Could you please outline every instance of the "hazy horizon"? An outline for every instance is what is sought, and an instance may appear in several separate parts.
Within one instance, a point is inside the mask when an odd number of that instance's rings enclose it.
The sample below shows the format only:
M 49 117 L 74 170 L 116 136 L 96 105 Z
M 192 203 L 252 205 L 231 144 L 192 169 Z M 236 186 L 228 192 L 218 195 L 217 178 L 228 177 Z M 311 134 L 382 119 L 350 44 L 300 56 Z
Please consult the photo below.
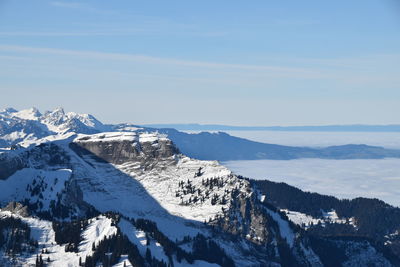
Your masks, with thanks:
M 375 127 L 396 126 L 400 126 L 400 123 L 386 124 L 363 124 L 359 123 L 349 124 L 297 124 L 279 125 L 275 124 L 265 125 L 257 125 L 235 124 L 213 123 L 199 123 L 195 122 L 177 123 L 172 122 L 156 123 L 138 123 L 130 121 L 122 121 L 110 122 L 104 121 L 96 115 L 92 113 L 86 112 L 78 112 L 75 110 L 68 110 L 61 106 L 53 106 L 52 108 L 44 109 L 38 108 L 37 106 L 33 106 L 18 108 L 14 106 L 0 106 L 0 111 L 4 111 L 8 109 L 14 109 L 18 111 L 36 109 L 42 114 L 53 111 L 57 109 L 63 109 L 65 113 L 74 112 L 84 114 L 88 114 L 93 116 L 100 121 L 105 124 L 115 124 L 122 123 L 135 124 L 141 126 L 149 127 L 162 128 L 162 126 L 170 127 L 171 126 L 189 126 L 210 127 L 214 126 L 219 127 L 232 127 L 255 128 L 281 128 L 295 128 L 308 127 L 312 128 L 325 127 L 338 127 L 369 126 Z M 188 129 L 183 129 L 181 130 L 185 131 Z M 248 131 L 254 131 L 253 129 Z

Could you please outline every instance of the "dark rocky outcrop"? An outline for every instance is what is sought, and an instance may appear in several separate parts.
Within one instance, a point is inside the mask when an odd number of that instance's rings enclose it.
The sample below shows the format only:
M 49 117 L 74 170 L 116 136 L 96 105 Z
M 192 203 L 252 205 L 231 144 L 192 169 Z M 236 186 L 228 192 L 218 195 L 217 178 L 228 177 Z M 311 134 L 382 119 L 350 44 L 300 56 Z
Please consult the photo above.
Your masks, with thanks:
M 170 140 L 158 140 L 154 142 L 146 142 L 122 141 L 106 141 L 80 142 L 78 141 L 71 142 L 70 147 L 79 155 L 94 155 L 98 161 L 102 161 L 114 164 L 121 164 L 127 162 L 139 162 L 143 164 L 143 166 L 155 161 L 167 159 L 179 153 L 179 151 Z

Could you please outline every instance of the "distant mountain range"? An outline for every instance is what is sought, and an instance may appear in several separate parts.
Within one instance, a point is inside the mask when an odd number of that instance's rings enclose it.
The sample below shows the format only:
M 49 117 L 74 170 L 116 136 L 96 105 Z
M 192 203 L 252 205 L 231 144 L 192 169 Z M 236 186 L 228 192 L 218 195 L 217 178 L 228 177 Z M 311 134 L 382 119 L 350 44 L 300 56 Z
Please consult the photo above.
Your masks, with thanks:
M 235 126 L 212 124 L 146 124 L 142 127 L 161 128 L 173 128 L 177 130 L 186 131 L 294 131 L 317 132 L 321 131 L 326 132 L 400 132 L 400 125 L 336 125 L 314 126 Z
M 362 144 L 349 144 L 337 146 L 331 146 L 323 148 L 297 147 L 263 143 L 253 141 L 233 136 L 223 132 L 212 133 L 206 132 L 202 132 L 195 134 L 191 134 L 172 129 L 152 129 L 165 134 L 177 145 L 181 152 L 191 157 L 206 160 L 218 160 L 222 161 L 235 160 L 252 160 L 263 159 L 286 160 L 304 158 L 339 159 L 375 159 L 391 157 L 392 158 L 400 158 L 400 150 L 390 149 Z
M 304 158 L 343 159 L 375 159 L 391 157 L 400 159 L 400 150 L 390 149 L 362 144 L 347 144 L 322 148 L 299 147 L 262 143 L 232 136 L 223 132 L 212 133 L 202 132 L 195 134 L 190 134 L 171 128 L 154 128 L 139 126 L 132 124 L 105 125 L 90 114 L 80 114 L 72 112 L 66 112 L 61 108 L 42 113 L 34 108 L 18 111 L 11 108 L 0 111 L 0 148 L 19 146 L 25 147 L 38 142 L 46 142 L 78 134 L 93 134 L 103 132 L 157 132 L 165 135 L 174 142 L 181 152 L 191 157 L 204 160 L 218 160 L 222 161 L 233 160 L 246 160 L 265 159 L 286 160 Z

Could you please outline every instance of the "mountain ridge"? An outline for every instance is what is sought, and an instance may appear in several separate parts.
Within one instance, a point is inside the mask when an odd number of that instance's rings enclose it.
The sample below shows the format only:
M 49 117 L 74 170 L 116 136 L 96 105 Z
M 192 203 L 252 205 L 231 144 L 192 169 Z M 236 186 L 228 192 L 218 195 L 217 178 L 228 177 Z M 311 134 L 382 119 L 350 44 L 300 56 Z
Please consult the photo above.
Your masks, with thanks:
M 297 147 L 263 143 L 232 136 L 223 132 L 213 133 L 203 132 L 195 134 L 184 133 L 175 129 L 155 128 L 146 128 L 131 124 L 105 125 L 89 114 L 80 114 L 72 112 L 66 112 L 61 108 L 46 112 L 42 114 L 35 108 L 19 111 L 9 108 L 0 112 L 0 148 L 11 147 L 16 145 L 27 146 L 36 142 L 40 139 L 47 140 L 54 140 L 76 133 L 91 134 L 114 131 L 137 132 L 152 132 L 156 131 L 167 135 L 178 147 L 184 154 L 198 159 L 227 161 L 228 160 L 243 160 L 268 159 L 285 160 L 303 158 L 342 159 L 376 159 L 388 157 L 400 158 L 400 150 L 386 148 L 361 144 L 351 144 L 321 148 Z
M 324 210 L 323 215 L 295 213 L 297 217 L 321 222 L 314 227 L 298 225 L 292 221 L 285 211 L 269 202 L 269 195 L 246 179 L 236 175 L 216 161 L 206 161 L 188 157 L 169 139 L 167 134 L 156 130 L 137 128 L 131 125 L 118 126 L 110 132 L 78 133 L 82 128 L 69 129 L 65 132 L 63 125 L 69 125 L 70 118 L 60 110 L 51 113 L 52 124 L 61 130 L 55 136 L 26 140 L 10 148 L 0 150 L 1 189 L 0 231 L 8 238 L 0 239 L 0 249 L 4 256 L 0 263 L 5 266 L 19 265 L 54 266 L 122 266 L 126 264 L 136 266 L 329 266 L 335 263 L 346 266 L 372 265 L 379 266 L 398 266 L 400 253 L 396 249 L 399 243 L 397 229 L 387 228 L 390 238 L 385 239 L 381 233 L 373 240 L 361 235 L 348 236 L 346 230 L 358 227 L 358 222 L 354 214 L 339 215 L 333 210 Z M 14 119 L 14 126 L 27 132 L 30 120 Z M 87 125 L 79 115 L 72 117 Z M 330 256 L 319 248 L 329 248 Z M 286 194 L 288 201 L 299 201 Z

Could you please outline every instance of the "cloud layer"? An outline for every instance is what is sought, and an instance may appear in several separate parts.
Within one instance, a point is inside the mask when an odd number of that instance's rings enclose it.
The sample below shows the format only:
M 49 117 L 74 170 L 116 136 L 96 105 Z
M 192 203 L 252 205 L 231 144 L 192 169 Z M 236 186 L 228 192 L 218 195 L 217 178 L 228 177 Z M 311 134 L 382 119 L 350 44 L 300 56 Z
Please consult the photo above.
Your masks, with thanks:
M 360 197 L 377 198 L 383 200 L 391 205 L 400 206 L 400 159 L 364 160 L 332 160 L 312 159 L 288 160 L 287 161 L 271 160 L 239 161 L 230 161 L 222 163 L 236 173 L 248 177 L 256 179 L 267 179 L 273 181 L 286 183 L 306 191 L 317 192 L 322 194 L 331 195 L 341 198 L 351 198 Z

